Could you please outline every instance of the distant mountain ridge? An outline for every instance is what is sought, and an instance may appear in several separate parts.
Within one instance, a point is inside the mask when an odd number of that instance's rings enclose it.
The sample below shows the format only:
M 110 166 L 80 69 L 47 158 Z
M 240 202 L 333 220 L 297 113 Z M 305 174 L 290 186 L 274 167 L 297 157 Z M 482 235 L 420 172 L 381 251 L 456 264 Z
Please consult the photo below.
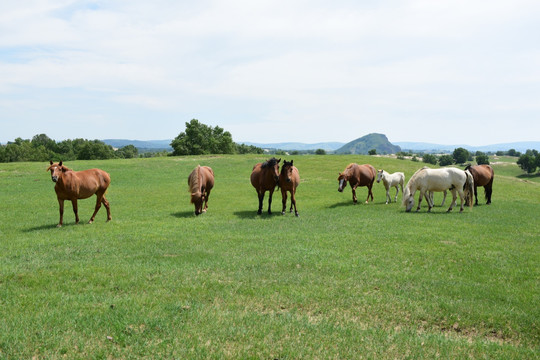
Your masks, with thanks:
M 427 152 L 448 151 L 452 151 L 457 148 L 461 147 L 473 152 L 479 151 L 486 152 L 506 151 L 513 149 L 520 152 L 524 152 L 529 149 L 533 149 L 540 150 L 540 141 L 532 141 L 528 142 L 519 142 L 503 143 L 479 146 L 473 146 L 461 144 L 462 145 L 448 145 L 420 142 L 395 142 L 395 144 L 400 146 L 404 150 L 420 151 Z
M 113 146 L 115 148 L 120 148 L 128 145 L 132 145 L 139 149 L 164 150 L 171 151 L 173 150 L 170 144 L 173 140 L 146 140 L 148 141 L 140 140 L 116 139 L 105 139 L 102 140 L 105 144 Z
M 369 151 L 373 149 L 376 150 L 377 154 L 394 154 L 400 152 L 401 148 L 389 142 L 388 138 L 384 134 L 372 133 L 352 141 L 346 144 L 340 148 L 335 151 L 336 154 L 368 154 Z
M 237 143 L 248 145 L 253 145 L 265 149 L 271 149 L 288 150 L 286 151 L 295 150 L 302 151 L 309 150 L 313 150 L 322 149 L 326 151 L 334 151 L 343 146 L 345 144 L 340 142 L 329 142 L 313 143 L 309 144 L 297 142 L 270 143 L 269 143 L 240 142 Z

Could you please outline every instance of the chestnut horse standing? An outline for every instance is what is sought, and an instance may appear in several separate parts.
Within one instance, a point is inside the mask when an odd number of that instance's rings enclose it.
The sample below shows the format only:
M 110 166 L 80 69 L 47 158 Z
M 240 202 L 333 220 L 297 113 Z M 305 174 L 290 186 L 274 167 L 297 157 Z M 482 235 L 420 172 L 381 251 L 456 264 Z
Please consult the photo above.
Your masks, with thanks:
M 290 211 L 291 213 L 294 205 L 295 216 L 299 216 L 296 205 L 296 200 L 295 195 L 297 186 L 299 185 L 300 179 L 298 170 L 293 164 L 293 159 L 289 162 L 284 160 L 279 177 L 279 187 L 281 188 L 282 198 L 282 215 L 285 214 L 287 198 L 287 191 L 291 192 L 291 202 Z
M 211 190 L 214 185 L 214 175 L 213 171 L 210 167 L 206 166 L 202 166 L 198 165 L 191 173 L 188 178 L 188 184 L 190 189 L 191 195 L 191 202 L 195 207 L 195 215 L 199 216 L 198 215 L 202 213 L 207 211 L 208 205 L 208 200 Z M 203 201 L 205 205 L 203 209 Z
M 377 174 L 376 169 L 372 165 L 368 164 L 359 165 L 355 163 L 350 163 L 342 173 L 339 173 L 338 182 L 339 180 L 339 186 L 338 191 L 341 193 L 346 186 L 348 181 L 350 184 L 352 189 L 353 203 L 357 204 L 356 189 L 359 186 L 368 186 L 368 195 L 366 199 L 366 205 L 371 195 L 371 201 L 373 201 L 372 187 Z
M 281 160 L 274 157 L 263 163 L 257 163 L 253 168 L 250 179 L 251 179 L 251 183 L 257 192 L 259 201 L 259 206 L 257 214 L 262 214 L 263 201 L 265 192 L 269 191 L 268 209 L 268 213 L 271 214 L 271 208 L 272 196 L 276 186 L 278 185 L 279 173 L 279 163 Z
M 472 175 L 474 179 L 474 185 L 475 205 L 478 205 L 477 190 L 477 186 L 484 186 L 484 190 L 486 202 L 487 205 L 491 204 L 492 186 L 494 178 L 494 173 L 493 168 L 489 165 L 479 165 L 473 166 L 469 164 L 466 166 L 465 170 L 469 170 Z
M 104 195 L 110 183 L 110 177 L 108 173 L 99 169 L 92 169 L 80 171 L 73 171 L 62 164 L 61 160 L 58 164 L 51 161 L 47 171 L 51 171 L 52 181 L 56 183 L 55 190 L 59 204 L 60 218 L 57 228 L 63 226 L 64 200 L 71 200 L 77 225 L 79 222 L 77 200 L 88 198 L 95 194 L 97 198 L 95 210 L 88 223 L 93 222 L 98 211 L 103 203 L 107 211 L 107 221 L 111 220 L 110 206 Z

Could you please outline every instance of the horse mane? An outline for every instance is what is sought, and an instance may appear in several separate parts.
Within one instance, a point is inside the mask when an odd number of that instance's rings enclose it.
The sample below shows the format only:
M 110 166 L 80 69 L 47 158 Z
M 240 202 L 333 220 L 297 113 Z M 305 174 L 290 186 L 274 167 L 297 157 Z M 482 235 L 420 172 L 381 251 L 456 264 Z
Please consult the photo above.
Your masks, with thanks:
M 278 161 L 279 160 L 274 157 L 272 157 L 272 158 L 262 163 L 261 168 L 266 168 L 275 166 L 278 162 Z
M 190 186 L 190 191 L 192 194 L 192 196 L 198 192 L 200 192 L 199 183 L 200 165 L 198 165 L 191 173 L 189 177 L 188 182 Z

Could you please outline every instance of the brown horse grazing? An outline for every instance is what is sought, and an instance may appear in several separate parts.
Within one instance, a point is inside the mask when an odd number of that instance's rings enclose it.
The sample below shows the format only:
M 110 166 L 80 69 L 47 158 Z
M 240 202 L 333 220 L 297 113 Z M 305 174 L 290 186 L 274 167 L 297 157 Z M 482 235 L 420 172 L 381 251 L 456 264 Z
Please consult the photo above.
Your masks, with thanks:
M 266 191 L 269 191 L 268 212 L 271 215 L 271 208 L 272 196 L 276 186 L 278 185 L 279 175 L 279 163 L 281 160 L 274 157 L 263 163 L 257 163 L 253 168 L 251 175 L 251 183 L 256 190 L 258 195 L 259 203 L 258 214 L 262 214 L 262 210 L 264 195 Z
M 191 194 L 191 202 L 195 207 L 195 215 L 199 216 L 198 215 L 202 213 L 207 211 L 208 205 L 208 200 L 211 190 L 214 185 L 214 175 L 213 171 L 210 167 L 206 166 L 202 166 L 198 165 L 191 173 L 188 178 L 188 183 Z M 205 205 L 203 209 L 203 201 Z
M 287 191 L 291 192 L 291 202 L 290 211 L 291 213 L 294 205 L 295 216 L 299 216 L 296 205 L 296 200 L 295 195 L 297 186 L 299 185 L 300 179 L 298 170 L 293 164 L 293 160 L 288 162 L 284 160 L 279 177 L 279 187 L 281 188 L 282 198 L 282 215 L 285 214 L 287 198 Z
M 98 211 L 103 203 L 107 211 L 107 221 L 111 220 L 110 206 L 104 195 L 110 183 L 110 177 L 108 173 L 99 169 L 92 169 L 80 171 L 73 171 L 62 164 L 61 160 L 58 164 L 51 161 L 47 171 L 51 171 L 52 181 L 56 183 L 55 188 L 60 209 L 60 219 L 57 226 L 61 227 L 63 223 L 64 203 L 65 200 L 71 200 L 77 225 L 79 222 L 77 200 L 88 198 L 95 194 L 97 198 L 95 210 L 88 223 L 93 222 Z
M 469 170 L 473 177 L 474 181 L 474 185 L 475 205 L 478 205 L 477 190 L 477 186 L 484 186 L 484 190 L 486 202 L 487 205 L 491 204 L 492 187 L 494 178 L 494 173 L 493 168 L 489 165 L 479 165 L 473 166 L 469 164 L 466 166 L 465 170 Z
M 377 175 L 377 171 L 372 165 L 368 164 L 359 165 L 354 163 L 350 163 L 342 173 L 340 173 L 338 178 L 339 184 L 338 191 L 341 193 L 349 181 L 352 189 L 353 203 L 357 204 L 356 189 L 359 186 L 368 186 L 368 195 L 366 199 L 366 203 L 367 205 L 370 195 L 373 202 L 373 197 L 372 188 L 374 181 Z

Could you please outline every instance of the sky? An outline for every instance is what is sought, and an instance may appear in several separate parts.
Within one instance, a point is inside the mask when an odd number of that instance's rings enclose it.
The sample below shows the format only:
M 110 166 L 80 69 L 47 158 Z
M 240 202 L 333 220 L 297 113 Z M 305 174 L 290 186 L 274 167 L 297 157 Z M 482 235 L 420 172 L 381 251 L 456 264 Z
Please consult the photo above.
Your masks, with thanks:
M 332 1 L 308 0 L 229 0 L 225 1 L 145 0 L 72 1 L 68 0 L 3 1 L 0 5 L 0 143 L 20 137 L 26 140 L 43 133 L 58 141 L 77 138 L 154 140 L 175 138 L 191 119 L 230 131 L 235 142 L 347 142 L 373 132 L 386 134 L 391 142 L 412 141 L 446 144 L 484 145 L 507 142 L 540 140 L 540 0 L 338 0 Z

